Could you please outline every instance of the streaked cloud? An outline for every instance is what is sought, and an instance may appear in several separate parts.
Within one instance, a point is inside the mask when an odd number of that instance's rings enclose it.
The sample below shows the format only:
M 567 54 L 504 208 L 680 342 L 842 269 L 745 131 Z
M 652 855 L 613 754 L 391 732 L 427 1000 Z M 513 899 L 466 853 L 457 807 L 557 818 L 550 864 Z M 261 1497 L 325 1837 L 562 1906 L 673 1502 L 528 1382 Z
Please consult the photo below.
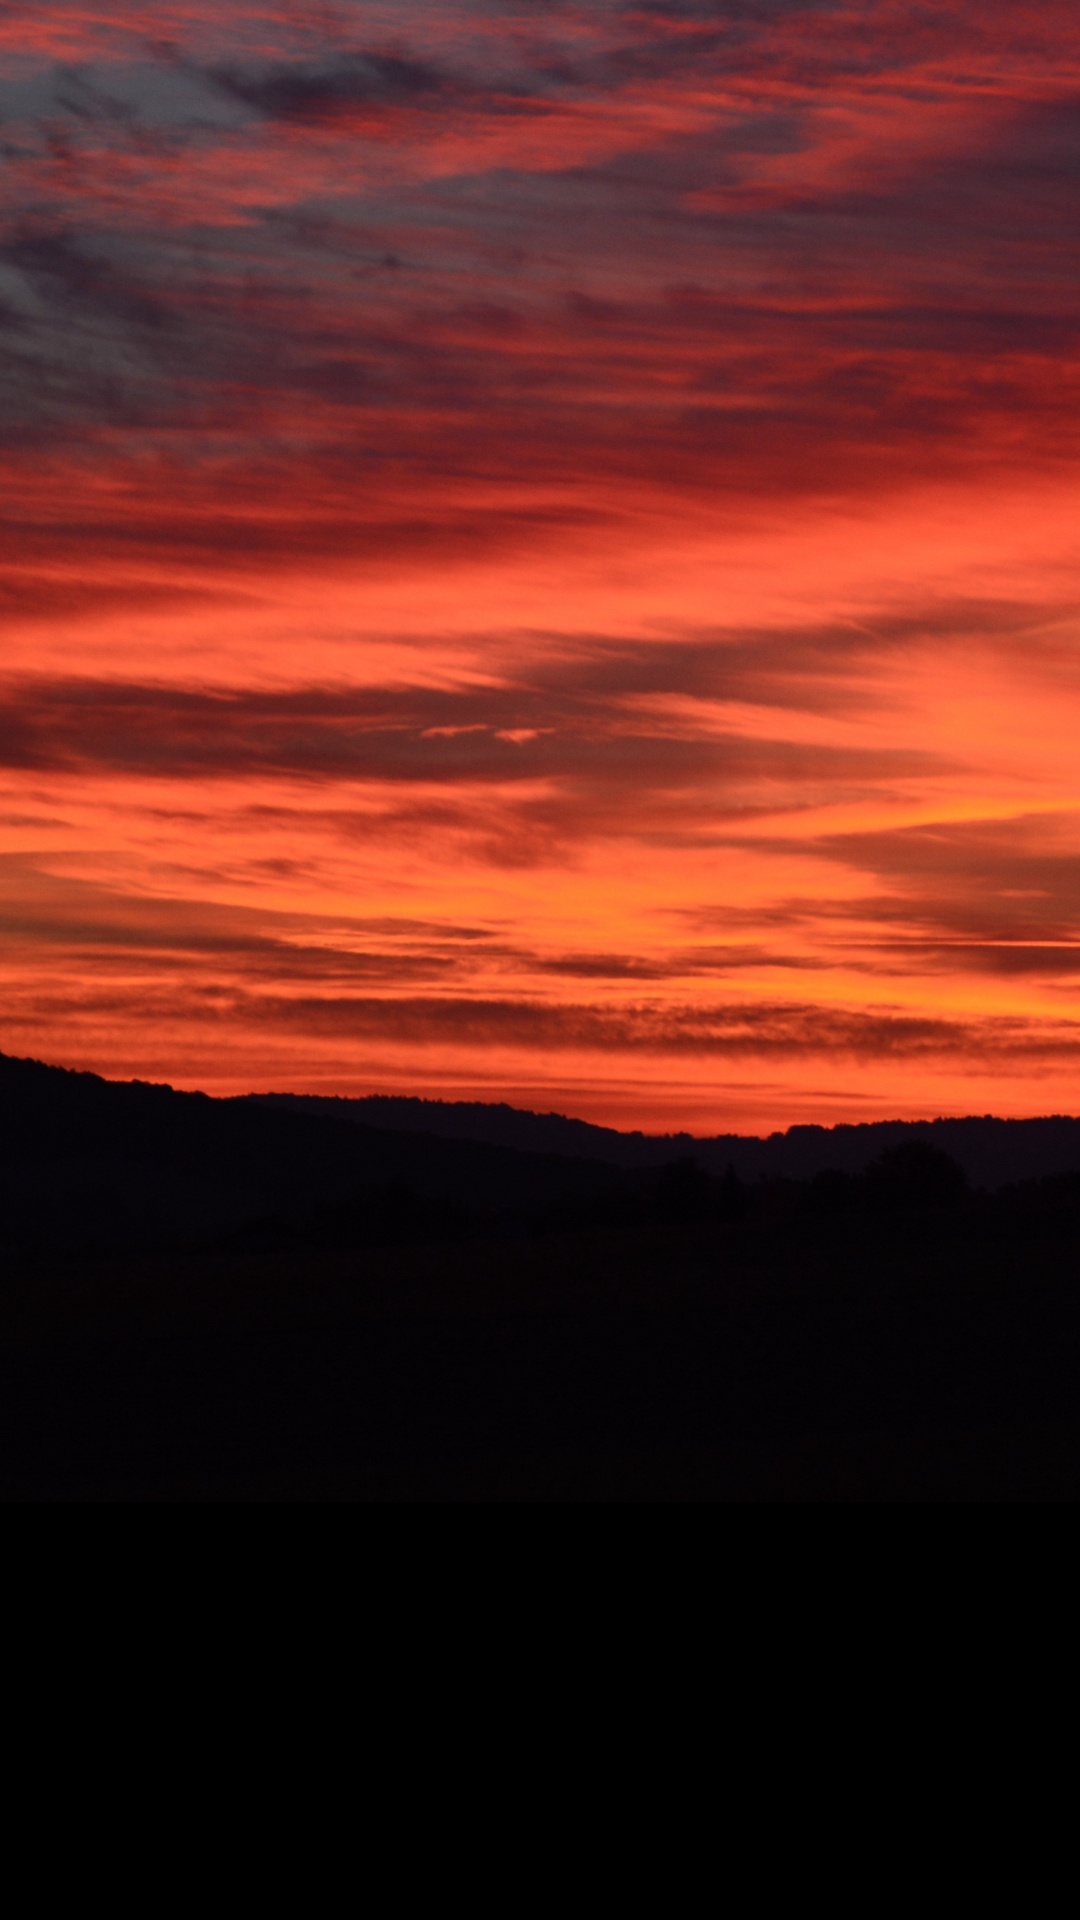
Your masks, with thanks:
M 1080 21 L 1064 0 L 927 9 L 902 0 L 397 1 L 302 9 L 268 0 L 154 6 L 45 0 L 0 9 L 0 950 L 9 1041 L 58 1058 L 221 1084 L 443 1085 L 534 1095 L 544 1053 L 569 1061 L 560 1087 L 611 1086 L 606 1116 L 632 1122 L 652 1099 L 728 1123 L 768 1113 L 1075 1104 L 1072 1005 L 1079 940 L 1077 379 L 1080 314 L 1070 248 L 1080 176 Z

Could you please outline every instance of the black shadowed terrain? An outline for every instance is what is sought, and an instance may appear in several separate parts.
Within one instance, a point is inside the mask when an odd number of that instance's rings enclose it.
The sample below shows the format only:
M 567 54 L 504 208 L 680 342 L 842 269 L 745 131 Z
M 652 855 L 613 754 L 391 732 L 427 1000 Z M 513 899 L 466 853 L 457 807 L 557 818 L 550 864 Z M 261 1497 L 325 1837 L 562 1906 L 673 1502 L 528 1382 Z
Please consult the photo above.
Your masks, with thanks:
M 991 1116 L 911 1122 L 896 1121 L 835 1126 L 797 1125 L 764 1138 L 732 1135 L 698 1138 L 685 1133 L 663 1136 L 620 1132 L 556 1114 L 527 1113 L 505 1105 L 380 1096 L 355 1099 L 283 1094 L 249 1096 L 254 1102 L 401 1132 L 431 1132 L 442 1136 L 608 1162 L 626 1168 L 645 1168 L 691 1154 L 707 1169 L 723 1173 L 730 1164 L 742 1179 L 807 1179 L 828 1168 L 858 1173 L 881 1151 L 918 1139 L 947 1153 L 963 1167 L 973 1185 L 987 1188 L 1080 1168 L 1080 1119 L 1061 1116 L 1023 1121 L 1000 1120 Z
M 138 1083 L 122 1085 L 0 1055 L 0 1493 L 10 1499 L 1071 1500 L 1080 1485 L 1080 1123 L 977 1120 L 828 1130 L 803 1127 L 765 1141 L 651 1141 L 552 1117 L 421 1102 L 220 1101 Z

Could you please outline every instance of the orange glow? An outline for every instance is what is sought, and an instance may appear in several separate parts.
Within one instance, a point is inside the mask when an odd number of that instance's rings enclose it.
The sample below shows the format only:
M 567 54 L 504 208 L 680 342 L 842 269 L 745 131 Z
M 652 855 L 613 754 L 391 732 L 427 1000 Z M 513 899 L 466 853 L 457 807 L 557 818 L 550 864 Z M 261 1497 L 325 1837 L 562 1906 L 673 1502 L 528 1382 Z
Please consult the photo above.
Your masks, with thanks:
M 809 1119 L 1077 1110 L 1080 1061 L 1080 679 L 1076 293 L 1066 238 L 1075 219 L 1079 24 L 1073 7 L 958 7 L 937 21 L 905 5 L 746 8 L 355 6 L 333 22 L 274 5 L 157 8 L 150 48 L 135 5 L 9 8 L 0 24 L 10 155 L 0 186 L 0 325 L 10 426 L 0 446 L 0 967 L 3 1050 L 213 1090 L 411 1091 L 557 1108 L 623 1126 L 764 1129 Z

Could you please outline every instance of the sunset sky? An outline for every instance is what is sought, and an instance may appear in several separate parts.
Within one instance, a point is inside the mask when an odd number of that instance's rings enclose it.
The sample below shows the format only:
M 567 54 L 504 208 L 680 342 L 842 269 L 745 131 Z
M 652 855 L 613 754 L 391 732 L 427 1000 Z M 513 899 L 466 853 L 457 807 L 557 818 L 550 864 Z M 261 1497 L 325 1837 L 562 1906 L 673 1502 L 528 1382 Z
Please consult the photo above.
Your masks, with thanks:
M 1080 10 L 1075 1 L 595 0 L 106 3 L 0 5 L 0 1050 L 223 1093 L 261 1088 L 501 1099 L 630 1127 L 755 1131 L 807 1120 L 1080 1110 Z

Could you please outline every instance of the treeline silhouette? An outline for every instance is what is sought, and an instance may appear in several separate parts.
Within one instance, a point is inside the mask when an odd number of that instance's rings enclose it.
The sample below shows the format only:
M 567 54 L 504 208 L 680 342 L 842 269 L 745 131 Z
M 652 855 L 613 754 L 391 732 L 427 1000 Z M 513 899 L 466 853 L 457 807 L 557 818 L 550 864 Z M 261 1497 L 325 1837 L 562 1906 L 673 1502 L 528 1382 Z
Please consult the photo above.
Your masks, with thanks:
M 519 1110 L 503 1103 L 449 1102 L 401 1096 L 373 1096 L 357 1099 L 307 1095 L 273 1094 L 248 1096 L 252 1103 L 351 1122 L 363 1126 L 513 1147 L 521 1151 L 600 1160 L 629 1169 L 654 1167 L 691 1155 L 708 1171 L 722 1174 L 730 1164 L 742 1180 L 807 1179 L 826 1169 L 858 1174 L 883 1151 L 919 1140 L 949 1154 L 964 1170 L 973 1186 L 990 1189 L 1022 1179 L 1039 1178 L 1080 1167 L 1080 1119 L 1060 1115 L 1028 1120 L 1004 1120 L 991 1116 L 819 1126 L 804 1123 L 765 1137 L 727 1135 L 699 1138 L 683 1133 L 660 1136 L 611 1129 L 553 1113 L 541 1114 Z
M 797 1212 L 801 1220 L 966 1203 L 994 1216 L 1014 1208 L 1061 1210 L 1075 1189 L 1071 1173 L 1008 1184 L 981 1196 L 953 1157 L 912 1130 L 865 1161 L 857 1173 L 829 1166 L 805 1181 L 786 1176 L 741 1178 L 732 1159 L 716 1173 L 695 1152 L 662 1156 L 656 1164 L 625 1167 L 587 1156 L 534 1153 L 431 1133 L 381 1129 L 334 1117 L 335 1102 L 312 1111 L 245 1100 L 219 1100 L 158 1085 L 119 1083 L 0 1055 L 0 1248 L 56 1247 L 98 1253 L 125 1247 L 315 1245 L 357 1247 L 476 1234 L 522 1233 L 679 1220 L 764 1221 Z M 875 1145 L 887 1129 L 850 1129 Z
M 1015 1178 L 982 1184 L 927 1131 L 854 1128 L 868 1150 L 860 1162 L 749 1176 L 733 1157 L 711 1163 L 696 1142 L 665 1141 L 656 1162 L 632 1164 L 358 1122 L 355 1114 L 123 1084 L 0 1056 L 0 1495 L 9 1499 L 1075 1499 L 1080 1482 L 1080 1172 L 1019 1153 Z

